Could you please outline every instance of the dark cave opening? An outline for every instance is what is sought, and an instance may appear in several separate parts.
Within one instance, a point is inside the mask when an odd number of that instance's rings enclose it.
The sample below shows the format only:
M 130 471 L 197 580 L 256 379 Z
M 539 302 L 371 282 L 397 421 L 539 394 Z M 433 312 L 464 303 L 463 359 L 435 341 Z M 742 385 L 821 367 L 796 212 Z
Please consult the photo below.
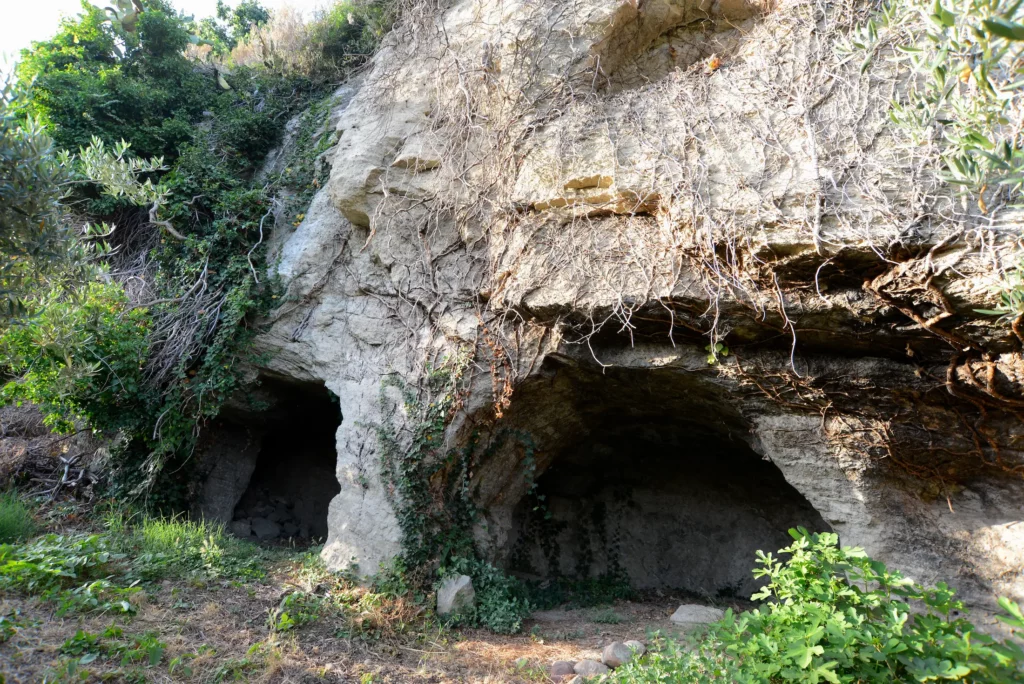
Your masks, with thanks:
M 676 590 L 708 598 L 749 597 L 761 584 L 752 577 L 757 551 L 774 552 L 792 542 L 787 530 L 800 526 L 816 532 L 831 529 L 809 502 L 787 482 L 779 468 L 749 445 L 750 429 L 730 407 L 731 399 L 678 373 L 633 371 L 596 376 L 563 369 L 550 378 L 536 398 L 551 407 L 543 425 L 534 426 L 552 437 L 538 447 L 540 465 L 534 487 L 513 507 L 508 552 L 503 553 L 507 569 L 525 578 L 543 580 L 562 578 L 574 580 L 619 577 L 638 590 Z
M 235 507 L 231 527 L 236 535 L 263 541 L 282 540 L 316 541 L 325 539 L 328 531 L 327 514 L 329 503 L 340 490 L 335 471 L 337 462 L 336 433 L 342 419 L 337 400 L 323 384 L 271 382 L 263 381 L 261 394 L 268 397 L 269 408 L 260 412 L 254 426 L 262 435 L 251 476 Z

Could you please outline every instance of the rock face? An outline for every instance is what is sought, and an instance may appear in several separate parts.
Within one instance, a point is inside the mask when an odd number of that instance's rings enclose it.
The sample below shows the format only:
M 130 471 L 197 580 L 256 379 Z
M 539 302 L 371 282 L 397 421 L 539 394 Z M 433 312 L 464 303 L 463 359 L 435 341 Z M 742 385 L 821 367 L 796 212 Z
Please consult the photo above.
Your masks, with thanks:
M 465 575 L 445 579 L 437 593 L 437 615 L 459 614 L 473 607 L 475 600 L 475 591 L 470 577 Z
M 1016 262 L 1013 208 L 986 217 L 938 182 L 936 149 L 918 144 L 888 124 L 888 99 L 901 77 L 885 59 L 860 72 L 860 61 L 838 57 L 832 45 L 861 7 L 796 3 L 594 0 L 505 4 L 487 0 L 458 0 L 412 13 L 395 30 L 365 76 L 340 91 L 330 122 L 338 142 L 327 154 L 331 175 L 295 230 L 283 226 L 271 242 L 288 295 L 259 342 L 269 360 L 257 372 L 293 383 L 324 383 L 337 398 L 343 420 L 336 434 L 338 492 L 329 507 L 324 557 L 331 569 L 356 564 L 368 574 L 400 551 L 399 496 L 382 463 L 378 428 L 384 421 L 416 423 L 394 378 L 430 402 L 431 373 L 461 358 L 467 370 L 444 442 L 454 452 L 475 443 L 465 490 L 480 512 L 475 533 L 479 548 L 496 563 L 541 575 L 624 573 L 636 586 L 671 586 L 709 595 L 749 595 L 754 551 L 780 548 L 794 524 L 829 531 L 922 582 L 948 581 L 975 608 L 992 607 L 998 594 L 1024 600 L 1024 535 L 1020 406 L 1024 392 L 1020 345 L 1008 327 L 973 312 L 991 306 L 992 274 Z M 232 477 L 217 475 L 218 489 L 239 487 Z

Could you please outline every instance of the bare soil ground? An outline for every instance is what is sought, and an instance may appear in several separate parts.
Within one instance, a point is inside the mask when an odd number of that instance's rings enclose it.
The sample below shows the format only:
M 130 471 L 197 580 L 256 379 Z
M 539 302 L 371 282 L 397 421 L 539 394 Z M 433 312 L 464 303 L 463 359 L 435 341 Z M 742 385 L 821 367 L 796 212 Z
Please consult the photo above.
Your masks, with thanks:
M 233 582 L 164 582 L 154 590 L 140 595 L 138 615 L 128 620 L 104 614 L 55 618 L 53 605 L 16 597 L 0 597 L 0 614 L 17 615 L 22 626 L 14 637 L 0 645 L 0 669 L 9 684 L 49 681 L 106 681 L 193 682 L 244 681 L 281 683 L 333 682 L 514 683 L 551 681 L 546 674 L 552 661 L 562 659 L 600 658 L 600 649 L 610 641 L 645 640 L 651 631 L 674 632 L 668 618 L 681 600 L 670 596 L 637 602 L 620 602 L 605 608 L 565 609 L 538 612 L 519 635 L 503 636 L 482 629 L 446 630 L 421 619 L 408 625 L 389 625 L 378 638 L 347 638 L 336 636 L 341 626 L 327 617 L 291 631 L 276 634 L 268 628 L 268 618 L 283 594 L 295 586 L 295 563 L 279 563 L 265 580 L 248 584 Z M 61 646 L 80 630 L 99 635 L 114 623 L 120 625 L 125 634 L 154 633 L 167 646 L 158 665 L 125 667 L 116 659 L 101 658 L 82 666 L 70 665 L 77 659 L 61 654 Z M 186 667 L 169 665 L 178 657 Z

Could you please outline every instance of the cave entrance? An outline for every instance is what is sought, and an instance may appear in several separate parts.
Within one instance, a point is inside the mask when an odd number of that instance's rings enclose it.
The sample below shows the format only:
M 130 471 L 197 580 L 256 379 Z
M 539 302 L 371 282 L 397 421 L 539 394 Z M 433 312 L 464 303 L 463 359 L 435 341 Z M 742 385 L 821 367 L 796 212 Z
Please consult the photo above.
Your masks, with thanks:
M 263 381 L 260 396 L 268 406 L 256 416 L 252 426 L 261 435 L 248 483 L 234 507 L 231 529 L 238 536 L 262 541 L 291 540 L 315 542 L 327 538 L 327 513 L 330 502 L 341 490 L 336 475 L 336 433 L 342 419 L 337 399 L 323 384 Z
M 507 569 L 526 577 L 581 579 L 618 576 L 638 590 L 676 590 L 708 598 L 749 597 L 759 585 L 752 575 L 757 550 L 776 551 L 792 542 L 787 530 L 801 525 L 812 531 L 827 531 L 829 526 L 805 498 L 785 480 L 779 468 L 752 449 L 750 428 L 735 409 L 736 398 L 719 393 L 714 386 L 680 373 L 645 371 L 606 371 L 603 375 L 585 374 L 576 369 L 561 369 L 536 394 L 546 416 L 536 429 L 549 438 L 538 444 L 536 484 L 511 509 Z

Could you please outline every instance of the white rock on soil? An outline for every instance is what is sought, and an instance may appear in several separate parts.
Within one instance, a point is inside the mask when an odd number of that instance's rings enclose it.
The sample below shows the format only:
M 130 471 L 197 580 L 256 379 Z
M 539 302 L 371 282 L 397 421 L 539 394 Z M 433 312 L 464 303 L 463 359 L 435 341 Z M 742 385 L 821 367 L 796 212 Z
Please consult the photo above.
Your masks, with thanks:
M 634 652 L 634 657 L 638 658 L 642 656 L 646 653 L 646 647 L 644 643 L 636 640 L 630 640 L 623 643 L 628 647 Z
M 695 604 L 685 604 L 680 606 L 670 618 L 672 623 L 686 627 L 707 624 L 714 622 L 720 619 L 724 616 L 724 611 L 717 608 Z
M 593 660 L 582 660 L 574 666 L 575 673 L 583 677 L 590 677 L 609 673 L 610 671 L 608 667 L 601 663 Z
M 446 615 L 452 613 L 460 613 L 473 606 L 475 599 L 475 591 L 470 577 L 466 575 L 444 579 L 437 595 L 437 615 Z
M 633 657 L 633 650 L 621 642 L 613 642 L 605 646 L 602 655 L 602 662 L 607 666 L 611 668 L 616 668 L 629 662 Z

